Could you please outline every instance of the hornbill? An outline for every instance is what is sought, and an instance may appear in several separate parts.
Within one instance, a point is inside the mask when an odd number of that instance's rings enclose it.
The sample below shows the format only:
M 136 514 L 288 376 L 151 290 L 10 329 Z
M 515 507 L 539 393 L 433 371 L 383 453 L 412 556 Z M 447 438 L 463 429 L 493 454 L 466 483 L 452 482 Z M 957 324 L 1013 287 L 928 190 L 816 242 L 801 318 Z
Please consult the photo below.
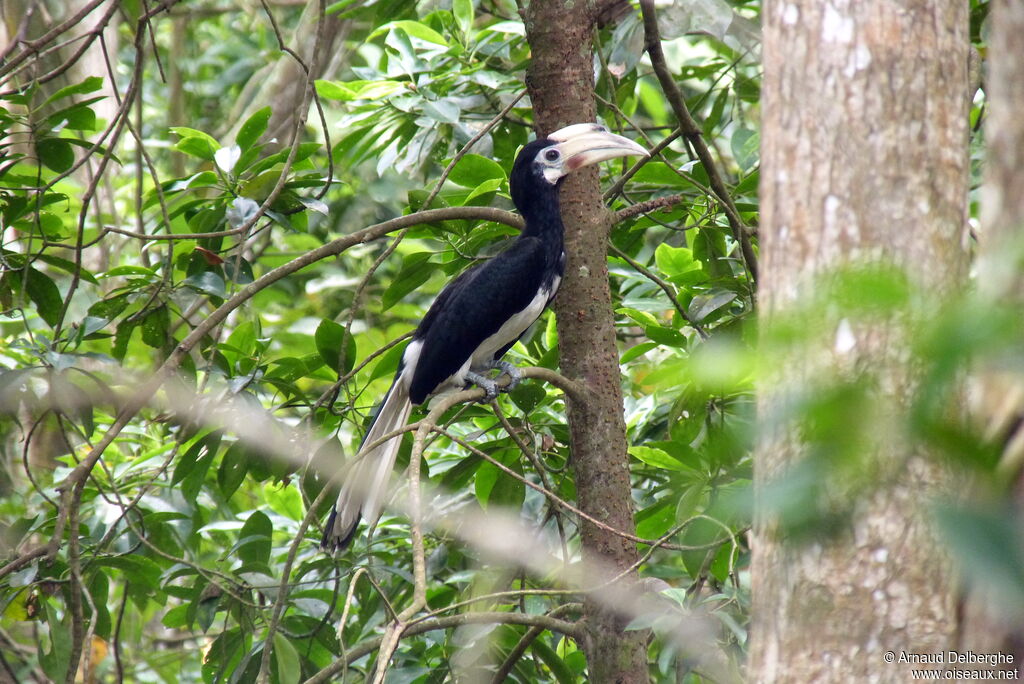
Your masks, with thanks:
M 414 332 L 404 352 L 392 384 L 366 434 L 327 522 L 320 547 L 339 551 L 350 543 L 361 517 L 373 524 L 379 515 L 401 439 L 400 435 L 378 444 L 382 436 L 405 426 L 412 408 L 438 392 L 466 387 L 471 383 L 485 389 L 488 401 L 497 395 L 497 384 L 484 373 L 497 367 L 510 377 L 509 390 L 520 380 L 516 367 L 500 358 L 524 334 L 555 296 L 564 272 L 563 227 L 559 204 L 559 187 L 566 174 L 585 166 L 617 157 L 649 154 L 642 146 L 597 124 L 573 124 L 525 145 L 516 158 L 509 180 L 512 201 L 524 219 L 525 228 L 509 248 L 487 261 L 467 269 L 443 288 Z

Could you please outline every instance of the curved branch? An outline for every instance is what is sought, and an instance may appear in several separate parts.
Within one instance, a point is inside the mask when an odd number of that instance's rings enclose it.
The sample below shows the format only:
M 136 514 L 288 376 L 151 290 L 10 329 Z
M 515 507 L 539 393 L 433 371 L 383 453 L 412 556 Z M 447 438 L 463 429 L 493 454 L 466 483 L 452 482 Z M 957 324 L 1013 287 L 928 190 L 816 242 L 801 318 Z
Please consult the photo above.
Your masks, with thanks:
M 754 282 L 758 281 L 758 263 L 749 238 L 748 229 L 742 221 L 708 147 L 703 138 L 701 130 L 691 115 L 681 94 L 668 68 L 661 45 L 661 39 L 653 0 L 640 0 L 645 36 L 645 47 L 650 57 L 652 66 L 678 120 L 684 136 L 693 146 L 708 176 L 710 185 L 721 204 L 731 226 L 734 238 L 739 242 L 744 260 Z
M 427 620 L 409 625 L 403 632 L 401 637 L 414 636 L 425 632 L 456 627 L 469 624 L 507 624 L 535 626 L 548 630 L 561 633 L 578 641 L 582 638 L 582 630 L 578 623 L 563 620 L 545 615 L 536 615 L 502 612 L 474 612 Z M 379 648 L 385 637 L 376 637 L 352 648 L 344 656 L 305 681 L 304 684 L 321 684 L 325 682 L 332 681 L 332 677 L 353 662 Z
M 318 261 L 341 253 L 353 246 L 370 241 L 407 226 L 448 220 L 467 219 L 489 220 L 520 228 L 523 220 L 517 215 L 501 209 L 483 207 L 452 207 L 424 211 L 395 218 L 336 239 L 268 272 L 245 286 L 202 321 L 174 350 L 148 382 L 144 383 L 125 404 L 108 430 L 85 457 L 57 488 L 61 493 L 61 509 L 47 553 L 52 558 L 58 549 L 67 521 L 68 507 L 80 497 L 87 477 L 103 452 L 179 366 L 191 349 L 232 312 L 259 292 L 277 281 Z
M 507 656 L 491 680 L 493 684 L 500 684 L 506 681 L 512 669 L 525 652 L 529 646 L 547 627 L 540 625 L 532 625 Z M 547 616 L 551 618 L 557 618 L 561 615 L 572 610 L 582 610 L 582 603 L 572 603 L 559 606 L 548 612 Z

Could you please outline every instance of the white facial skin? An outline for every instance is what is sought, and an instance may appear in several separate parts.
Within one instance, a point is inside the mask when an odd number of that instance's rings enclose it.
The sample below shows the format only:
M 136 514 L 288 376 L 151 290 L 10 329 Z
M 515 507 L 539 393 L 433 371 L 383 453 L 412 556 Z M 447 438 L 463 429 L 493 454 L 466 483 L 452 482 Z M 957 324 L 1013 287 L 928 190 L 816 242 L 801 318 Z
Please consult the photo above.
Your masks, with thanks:
M 555 140 L 556 144 L 544 148 L 537 156 L 534 164 L 539 167 L 545 180 L 554 186 L 560 179 L 569 173 L 583 167 L 610 159 L 626 156 L 648 156 L 646 149 L 627 138 L 610 133 L 605 127 L 598 124 L 575 124 L 559 130 L 549 135 L 548 139 Z

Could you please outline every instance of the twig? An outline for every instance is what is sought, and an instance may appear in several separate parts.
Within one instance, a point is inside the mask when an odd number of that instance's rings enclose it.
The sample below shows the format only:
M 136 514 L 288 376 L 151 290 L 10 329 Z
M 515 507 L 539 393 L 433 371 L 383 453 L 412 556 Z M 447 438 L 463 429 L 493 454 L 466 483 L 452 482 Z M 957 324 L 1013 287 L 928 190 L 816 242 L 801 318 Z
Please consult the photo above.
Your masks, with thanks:
M 494 128 L 514 107 L 526 94 L 525 88 L 492 119 L 458 151 L 443 171 L 435 186 L 421 206 L 421 210 L 429 207 L 440 191 L 444 183 L 455 166 L 475 144 Z
M 645 47 L 650 57 L 653 68 L 675 114 L 685 137 L 693 147 L 708 176 L 711 187 L 721 204 L 731 226 L 734 239 L 740 244 L 743 258 L 755 284 L 758 279 L 758 263 L 751 244 L 747 228 L 742 221 L 708 147 L 703 138 L 701 130 L 691 115 L 667 65 L 661 45 L 661 41 L 654 4 L 654 0 L 640 0 L 645 36 Z
M 544 490 L 552 492 L 554 491 L 547 477 L 547 472 L 536 453 L 524 441 L 520 439 L 501 407 L 496 398 L 490 402 L 492 409 L 508 435 L 532 464 L 540 479 Z M 569 559 L 563 522 L 560 509 L 551 506 L 550 510 L 554 517 L 558 531 L 562 549 L 563 561 L 568 563 Z
M 674 195 L 664 196 L 655 198 L 629 206 L 615 212 L 613 219 L 615 223 L 621 222 L 638 215 L 669 207 L 684 201 L 688 198 L 683 194 L 676 194 Z
M 708 334 L 699 323 L 692 319 L 679 302 L 676 292 L 672 286 L 654 273 L 649 269 L 609 242 L 610 250 L 631 265 L 635 269 L 657 285 L 667 296 L 680 316 L 699 334 L 702 339 L 708 339 Z
M 325 485 L 310 505 L 305 516 L 301 522 L 289 549 L 285 563 L 281 570 L 281 578 L 277 588 L 277 593 L 264 639 L 263 652 L 260 669 L 257 680 L 258 684 L 265 684 L 269 682 L 270 670 L 270 655 L 273 649 L 273 640 L 280 623 L 289 589 L 291 571 L 298 553 L 299 547 L 306 542 L 305 533 L 310 524 L 318 515 L 319 505 L 324 501 L 331 488 Z
M 582 630 L 578 623 L 570 622 L 545 615 L 535 615 L 505 612 L 471 612 L 452 616 L 423 621 L 407 626 L 402 636 L 412 636 L 429 631 L 447 629 L 469 624 L 511 624 L 515 625 L 540 626 L 544 629 L 563 634 L 577 640 L 582 639 Z M 380 648 L 385 636 L 366 641 L 349 651 L 341 658 L 306 680 L 304 684 L 322 684 L 333 680 L 334 676 L 349 664 Z
M 106 0 L 92 0 L 77 13 L 39 38 L 31 41 L 23 41 L 24 49 L 18 54 L 8 60 L 0 68 L 0 79 L 10 73 L 31 55 L 37 53 L 40 47 L 46 45 L 58 36 L 81 23 L 89 14 Z
M 542 625 L 532 625 L 506 657 L 504 661 L 492 678 L 492 684 L 500 684 L 506 681 L 512 669 L 532 642 L 547 628 Z M 556 618 L 565 613 L 582 608 L 582 604 L 572 603 L 559 606 L 548 612 L 547 617 Z
M 372 240 L 409 225 L 448 220 L 474 218 L 505 223 L 519 228 L 522 219 L 508 211 L 483 207 L 450 207 L 401 216 L 336 239 L 268 272 L 243 288 L 212 312 L 178 345 L 160 368 L 124 404 L 112 424 L 95 446 L 57 488 L 61 493 L 61 509 L 49 547 L 51 558 L 56 553 L 67 522 L 67 506 L 80 499 L 87 476 L 103 452 L 160 387 L 174 372 L 193 347 L 229 314 L 256 294 L 275 282 L 322 259 L 339 254 L 352 246 Z
M 648 156 L 638 159 L 626 172 L 622 174 L 603 196 L 603 199 L 607 202 L 614 198 L 621 193 L 627 182 L 645 165 L 658 157 L 658 155 L 682 134 L 682 130 L 678 128 L 651 148 Z

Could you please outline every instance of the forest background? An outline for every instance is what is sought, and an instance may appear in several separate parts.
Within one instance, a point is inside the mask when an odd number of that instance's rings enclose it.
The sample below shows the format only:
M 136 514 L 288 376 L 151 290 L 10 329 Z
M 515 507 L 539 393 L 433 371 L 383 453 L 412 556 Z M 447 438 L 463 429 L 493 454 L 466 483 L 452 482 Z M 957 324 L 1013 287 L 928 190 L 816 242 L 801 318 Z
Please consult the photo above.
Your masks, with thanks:
M 1024 655 L 1013 635 L 1024 610 L 1024 537 L 1021 533 L 1021 244 L 1024 130 L 1013 114 L 1024 106 L 1024 11 L 1011 0 L 835 3 L 704 0 L 574 3 L 453 0 L 449 2 L 237 0 L 13 0 L 4 3 L 0 85 L 0 676 L 13 681 L 280 682 L 805 681 L 853 676 L 903 682 L 909 669 L 882 654 L 957 650 Z M 489 405 L 471 390 L 419 410 L 399 457 L 398 492 L 374 534 L 337 559 L 316 548 L 338 475 L 389 382 L 410 332 L 447 279 L 513 240 L 521 223 L 508 198 L 508 174 L 517 149 L 537 134 L 577 121 L 599 121 L 649 147 L 651 159 L 610 163 L 565 183 L 568 273 L 555 305 L 508 355 L 530 379 Z

